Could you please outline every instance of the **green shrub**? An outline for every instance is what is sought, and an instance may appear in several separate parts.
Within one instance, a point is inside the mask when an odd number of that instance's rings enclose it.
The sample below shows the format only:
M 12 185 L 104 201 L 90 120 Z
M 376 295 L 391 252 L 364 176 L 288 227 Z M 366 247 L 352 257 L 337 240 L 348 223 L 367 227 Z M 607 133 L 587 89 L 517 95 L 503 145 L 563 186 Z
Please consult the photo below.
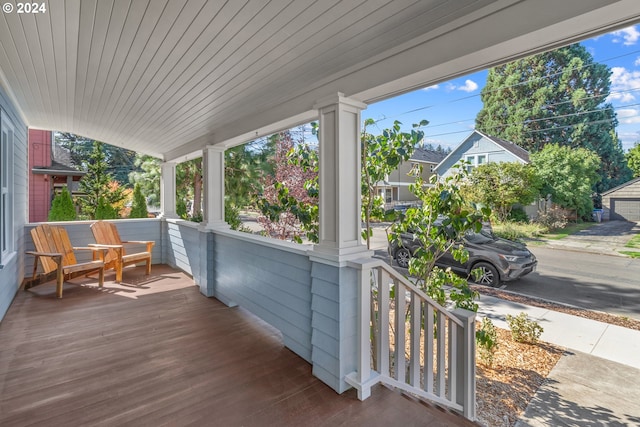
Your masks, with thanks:
M 498 349 L 498 341 L 497 332 L 495 327 L 490 319 L 485 317 L 481 323 L 481 327 L 476 332 L 477 353 L 480 358 L 486 365 L 491 366 L 493 363 L 495 351 Z
M 512 209 L 509 215 L 508 219 L 511 221 L 518 223 L 527 223 L 529 222 L 529 218 L 523 208 L 517 207 Z
M 513 338 L 516 342 L 535 344 L 538 340 L 544 329 L 535 321 L 528 319 L 527 314 L 523 312 L 516 316 L 507 315 L 506 318 L 508 324 Z
M 178 199 L 176 202 L 176 213 L 180 218 L 187 219 L 187 210 L 186 203 L 183 199 Z
M 492 224 L 492 229 L 495 235 L 510 240 L 517 240 L 525 238 L 534 238 L 539 236 L 547 231 L 546 228 L 536 223 L 519 223 L 507 221 L 508 222 L 496 223 Z
M 96 207 L 95 216 L 95 220 L 114 219 L 118 219 L 118 214 L 115 208 L 110 205 L 103 197 L 99 197 L 98 206 Z
M 48 221 L 72 221 L 76 220 L 77 216 L 76 210 L 70 194 L 67 188 L 63 187 L 61 192 L 57 194 L 52 202 L 52 206 L 48 216 Z
M 147 208 L 146 201 L 141 191 L 139 183 L 136 183 L 134 187 L 133 196 L 132 207 L 128 218 L 148 218 L 148 213 Z

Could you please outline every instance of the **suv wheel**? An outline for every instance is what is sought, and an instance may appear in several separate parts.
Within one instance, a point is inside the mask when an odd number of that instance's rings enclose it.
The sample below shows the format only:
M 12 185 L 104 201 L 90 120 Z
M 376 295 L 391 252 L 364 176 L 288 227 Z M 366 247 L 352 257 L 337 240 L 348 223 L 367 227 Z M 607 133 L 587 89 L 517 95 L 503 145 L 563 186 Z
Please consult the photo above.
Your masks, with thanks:
M 411 254 L 409 250 L 405 248 L 400 248 L 396 251 L 395 256 L 398 265 L 403 268 L 407 268 L 410 260 L 411 258 Z
M 475 264 L 472 270 L 479 269 L 481 270 L 481 274 L 478 278 L 474 278 L 475 283 L 489 286 L 493 287 L 497 287 L 500 283 L 500 279 L 499 274 L 493 265 L 483 262 Z

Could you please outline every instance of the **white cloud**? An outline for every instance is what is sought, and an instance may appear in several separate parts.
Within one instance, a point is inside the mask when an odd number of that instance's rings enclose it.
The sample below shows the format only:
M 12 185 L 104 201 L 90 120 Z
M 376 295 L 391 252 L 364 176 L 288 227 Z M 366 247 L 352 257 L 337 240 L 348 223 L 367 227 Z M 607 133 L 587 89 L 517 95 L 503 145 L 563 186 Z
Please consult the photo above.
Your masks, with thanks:
M 478 89 L 478 84 L 471 80 L 467 79 L 464 86 L 457 87 L 459 88 L 457 89 L 463 91 L 468 92 L 472 92 Z
M 632 108 L 626 109 L 620 109 L 616 110 L 617 116 L 621 124 L 633 124 L 640 123 L 640 110 Z
M 448 91 L 453 91 L 457 90 L 467 92 L 469 93 L 474 91 L 478 89 L 478 84 L 473 81 L 469 79 L 467 79 L 466 81 L 465 79 L 465 84 L 460 86 L 457 86 L 451 83 L 448 83 L 445 88 Z
M 611 101 L 630 102 L 635 100 L 639 90 L 640 90 L 640 71 L 630 71 L 623 67 L 614 67 L 610 70 L 612 71 L 611 80 L 611 92 L 607 100 Z
M 634 65 L 636 66 L 640 66 L 640 57 L 639 57 L 634 61 Z
M 632 26 L 612 33 L 614 37 L 613 41 L 617 43 L 621 42 L 625 45 L 634 45 L 640 38 L 640 33 L 636 30 L 635 26 Z
M 435 90 L 439 89 L 439 85 L 436 84 L 436 85 L 429 86 L 425 88 L 423 88 L 424 91 Z

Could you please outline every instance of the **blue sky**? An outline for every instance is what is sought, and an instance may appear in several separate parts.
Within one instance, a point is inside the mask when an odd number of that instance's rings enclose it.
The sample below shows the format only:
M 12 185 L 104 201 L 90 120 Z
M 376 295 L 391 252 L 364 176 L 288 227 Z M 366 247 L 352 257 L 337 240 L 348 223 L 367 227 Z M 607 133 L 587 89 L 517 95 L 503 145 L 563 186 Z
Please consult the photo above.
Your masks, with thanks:
M 482 107 L 480 92 L 486 81 L 487 71 L 481 71 L 431 87 L 419 90 L 371 105 L 362 112 L 363 119 L 372 118 L 378 121 L 377 126 L 381 129 L 391 126 L 394 120 L 403 122 L 403 128 L 410 129 L 412 123 L 416 123 L 423 119 L 429 120 L 429 125 L 424 128 L 426 142 L 453 148 L 473 130 L 476 115 Z M 619 123 L 617 131 L 625 151 L 633 147 L 634 143 L 640 140 L 640 25 L 624 29 L 581 42 L 593 56 L 595 61 L 607 65 L 612 71 L 610 101 L 616 110 Z

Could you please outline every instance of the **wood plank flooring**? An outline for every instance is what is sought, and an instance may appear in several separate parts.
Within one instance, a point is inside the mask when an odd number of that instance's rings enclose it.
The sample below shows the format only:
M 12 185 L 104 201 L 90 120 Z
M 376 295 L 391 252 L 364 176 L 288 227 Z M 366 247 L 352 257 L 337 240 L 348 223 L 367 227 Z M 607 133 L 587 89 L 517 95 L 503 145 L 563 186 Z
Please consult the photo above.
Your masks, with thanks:
M 63 300 L 55 299 L 55 282 L 19 292 L 0 326 L 0 426 L 391 426 L 437 426 L 474 425 L 461 417 L 418 402 L 384 387 L 377 387 L 369 400 L 359 402 L 353 390 L 340 395 L 312 376 L 310 365 L 283 346 L 279 332 L 241 308 L 228 308 L 215 299 L 203 297 L 188 276 L 165 266 L 153 265 L 152 276 L 144 277 L 144 267 L 125 269 L 123 284 L 113 284 L 113 272 L 107 275 L 104 289 L 98 289 L 96 279 L 75 279 L 65 284 Z

